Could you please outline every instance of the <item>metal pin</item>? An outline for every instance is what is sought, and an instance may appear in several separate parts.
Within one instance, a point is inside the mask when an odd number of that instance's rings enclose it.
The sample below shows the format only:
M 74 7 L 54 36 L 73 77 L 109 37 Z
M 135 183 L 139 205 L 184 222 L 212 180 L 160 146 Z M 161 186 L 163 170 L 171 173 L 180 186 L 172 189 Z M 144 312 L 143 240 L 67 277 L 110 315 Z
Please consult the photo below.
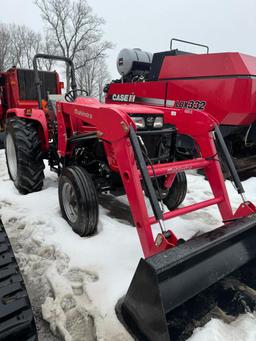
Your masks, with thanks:
M 243 203 L 246 203 L 247 201 L 246 197 L 244 193 L 241 193 L 240 195 L 242 199 Z
M 160 228 L 162 232 L 162 233 L 166 232 L 166 230 L 165 225 L 163 220 L 159 220 L 159 222 L 158 220 Z

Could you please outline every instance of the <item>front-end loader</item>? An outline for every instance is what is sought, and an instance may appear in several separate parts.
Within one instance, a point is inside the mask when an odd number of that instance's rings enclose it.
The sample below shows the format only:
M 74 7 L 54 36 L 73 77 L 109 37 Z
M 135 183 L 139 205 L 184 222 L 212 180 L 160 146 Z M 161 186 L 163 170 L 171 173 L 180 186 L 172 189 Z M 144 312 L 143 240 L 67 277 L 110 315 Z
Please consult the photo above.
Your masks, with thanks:
M 82 236 L 89 236 L 96 233 L 98 220 L 98 193 L 124 190 L 126 194 L 145 258 L 140 260 L 139 264 L 127 293 L 117 306 L 117 314 L 120 320 L 138 340 L 166 341 L 172 339 L 172 329 L 169 317 L 172 311 L 254 259 L 256 255 L 256 207 L 245 198 L 244 190 L 227 147 L 220 130 L 218 120 L 204 111 L 191 108 L 178 108 L 174 106 L 141 105 L 133 103 L 113 104 L 102 104 L 98 100 L 86 96 L 86 91 L 77 89 L 73 64 L 70 59 L 39 54 L 34 58 L 34 71 L 38 102 L 38 108 L 9 108 L 7 112 L 6 135 L 6 157 L 9 173 L 19 191 L 24 194 L 40 190 L 43 184 L 43 158 L 48 159 L 51 169 L 59 174 L 59 201 L 62 214 L 75 232 Z M 219 228 L 186 241 L 174 233 L 171 227 L 172 219 L 213 205 L 218 207 L 223 223 Z M 71 71 L 71 90 L 66 95 L 42 94 L 42 86 L 37 69 L 38 58 L 50 58 L 67 62 Z M 185 197 L 187 186 L 185 172 L 199 169 L 203 171 L 209 182 L 213 197 L 201 202 L 180 206 Z M 238 193 L 241 197 L 241 204 L 233 211 L 227 192 L 216 146 L 224 158 Z M 187 160 L 177 160 L 176 150 L 176 140 L 177 134 L 190 137 L 197 149 L 197 155 Z M 148 197 L 151 209 L 147 209 L 145 196 Z M 31 175 L 28 179 L 27 170 Z

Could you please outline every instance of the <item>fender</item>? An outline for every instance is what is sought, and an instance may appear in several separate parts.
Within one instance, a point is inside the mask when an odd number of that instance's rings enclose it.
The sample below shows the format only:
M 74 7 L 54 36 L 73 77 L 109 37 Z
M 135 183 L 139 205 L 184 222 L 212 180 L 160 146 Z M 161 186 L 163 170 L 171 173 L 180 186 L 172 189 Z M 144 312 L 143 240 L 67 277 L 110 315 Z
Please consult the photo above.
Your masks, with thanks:
M 28 120 L 32 120 L 36 122 L 37 122 L 39 136 L 41 140 L 42 146 L 42 150 L 46 152 L 49 150 L 49 146 L 48 131 L 47 122 L 44 111 L 39 109 L 32 109 L 29 113 L 24 110 L 26 109 L 16 108 L 12 108 L 7 111 L 7 118 L 15 116 Z

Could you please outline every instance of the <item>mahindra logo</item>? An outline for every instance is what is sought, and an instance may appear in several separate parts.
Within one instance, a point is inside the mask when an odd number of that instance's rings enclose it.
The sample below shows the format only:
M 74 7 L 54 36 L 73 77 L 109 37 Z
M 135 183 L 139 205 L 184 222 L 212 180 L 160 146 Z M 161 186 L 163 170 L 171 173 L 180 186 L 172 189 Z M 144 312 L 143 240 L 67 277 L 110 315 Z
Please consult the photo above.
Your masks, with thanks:
M 94 116 L 90 113 L 81 111 L 82 110 L 75 109 L 74 112 L 76 115 L 83 116 L 89 119 L 92 119 L 93 117 Z
M 155 118 L 151 116 L 150 116 L 146 118 L 147 123 L 153 123 L 155 119 Z

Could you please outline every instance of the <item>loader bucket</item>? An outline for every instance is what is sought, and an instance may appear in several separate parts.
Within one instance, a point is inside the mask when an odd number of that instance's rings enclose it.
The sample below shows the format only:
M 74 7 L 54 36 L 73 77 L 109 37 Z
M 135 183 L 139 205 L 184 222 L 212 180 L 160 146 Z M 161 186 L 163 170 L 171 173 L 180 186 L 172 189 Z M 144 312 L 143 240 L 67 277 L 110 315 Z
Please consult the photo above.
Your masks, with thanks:
M 146 259 L 141 259 L 127 293 L 118 303 L 116 307 L 116 312 L 119 319 L 126 327 L 136 340 L 151 341 L 168 341 L 173 340 L 168 320 L 168 314 L 174 309 L 242 266 L 256 257 L 256 215 L 238 219 L 216 229 L 188 241 L 176 247 L 160 253 Z

